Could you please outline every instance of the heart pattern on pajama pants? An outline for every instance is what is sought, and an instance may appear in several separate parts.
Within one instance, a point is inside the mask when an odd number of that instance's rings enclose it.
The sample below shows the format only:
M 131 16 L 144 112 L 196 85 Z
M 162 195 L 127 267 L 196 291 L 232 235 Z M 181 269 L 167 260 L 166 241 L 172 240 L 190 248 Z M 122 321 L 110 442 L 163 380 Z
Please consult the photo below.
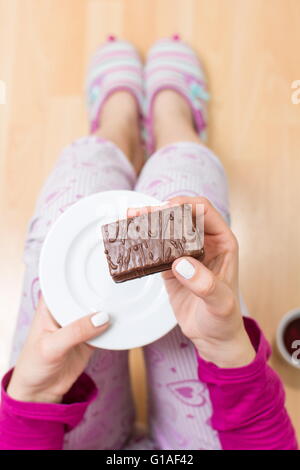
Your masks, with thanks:
M 192 343 L 182 333 L 178 325 L 165 336 L 143 348 L 147 371 L 149 427 L 148 432 L 144 432 L 135 425 L 135 410 L 131 391 L 127 351 L 95 350 L 85 370 L 94 380 L 100 391 L 99 395 L 87 410 L 83 419 L 76 428 L 65 434 L 64 449 L 221 449 L 218 436 L 211 426 L 210 419 L 212 412 L 207 386 L 198 380 L 196 358 Z M 10 368 L 14 365 L 23 345 L 36 307 L 40 289 L 38 273 L 38 264 L 41 247 L 49 229 L 58 217 L 79 199 L 97 192 L 120 189 L 135 190 L 165 200 L 178 195 L 196 196 L 201 195 L 207 197 L 230 224 L 227 181 L 223 167 L 218 158 L 206 146 L 188 142 L 182 142 L 164 147 L 155 153 L 147 160 L 139 177 L 126 157 L 113 143 L 96 136 L 91 136 L 78 139 L 65 148 L 57 160 L 38 197 L 34 213 L 29 222 L 24 249 L 25 272 L 17 323 L 14 335 L 10 359 Z

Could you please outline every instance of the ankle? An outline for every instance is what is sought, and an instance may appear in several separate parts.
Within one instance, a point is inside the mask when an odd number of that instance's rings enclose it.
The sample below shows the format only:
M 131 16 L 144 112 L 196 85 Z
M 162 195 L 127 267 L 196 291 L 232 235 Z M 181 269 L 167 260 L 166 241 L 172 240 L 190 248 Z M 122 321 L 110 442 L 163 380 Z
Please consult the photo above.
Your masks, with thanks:
M 191 108 L 184 98 L 184 97 L 175 91 L 171 90 L 164 90 L 156 96 L 153 108 L 153 117 L 154 121 L 153 128 L 155 141 L 157 149 L 169 144 L 181 141 L 190 141 L 200 143 L 200 139 L 195 129 Z
M 126 91 L 119 91 L 114 93 L 108 97 L 103 105 L 101 112 L 100 121 L 100 127 L 114 127 L 117 125 L 123 126 L 133 124 L 138 122 L 138 107 L 135 99 L 132 94 Z
M 191 110 L 189 105 L 184 98 L 184 97 L 177 92 L 173 90 L 163 90 L 156 95 L 153 107 L 153 111 L 154 119 L 158 120 L 171 121 L 175 124 L 176 123 L 186 122 L 193 128 L 193 118 Z
M 141 142 L 139 116 L 139 109 L 136 101 L 132 94 L 126 91 L 120 91 L 114 93 L 108 97 L 101 110 L 100 123 L 100 127 L 96 134 L 103 138 L 112 142 L 125 154 L 136 170 L 138 175 L 144 163 L 144 157 L 143 148 Z
M 133 145 L 136 141 L 139 132 L 138 109 L 135 99 L 131 94 L 126 91 L 120 91 L 114 93 L 108 97 L 101 111 L 100 122 L 100 126 L 96 134 L 113 142 L 128 156 L 131 154 Z

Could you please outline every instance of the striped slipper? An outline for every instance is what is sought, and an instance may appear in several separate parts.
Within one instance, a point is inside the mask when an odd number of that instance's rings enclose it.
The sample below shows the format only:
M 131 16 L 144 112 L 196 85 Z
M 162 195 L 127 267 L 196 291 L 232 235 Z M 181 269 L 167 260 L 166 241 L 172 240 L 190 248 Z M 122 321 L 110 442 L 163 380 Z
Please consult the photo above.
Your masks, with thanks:
M 86 82 L 86 92 L 87 104 L 90 126 L 90 132 L 93 133 L 99 128 L 101 111 L 105 100 L 115 91 L 127 90 L 134 96 L 137 102 L 139 109 L 142 110 L 143 102 L 143 64 L 136 49 L 128 42 L 116 39 L 114 36 L 109 36 L 106 43 L 98 49 L 92 59 L 88 70 Z
M 170 39 L 163 39 L 156 42 L 149 51 L 145 68 L 144 74 L 146 98 L 144 104 L 144 137 L 148 154 L 154 153 L 155 145 L 153 131 L 153 105 L 156 94 L 164 89 L 173 89 L 182 95 L 188 102 L 191 108 L 193 114 L 195 127 L 201 139 L 206 141 L 207 111 L 206 103 L 209 97 L 206 87 L 206 81 L 201 64 L 196 54 L 188 45 L 181 41 L 179 35 L 175 35 Z

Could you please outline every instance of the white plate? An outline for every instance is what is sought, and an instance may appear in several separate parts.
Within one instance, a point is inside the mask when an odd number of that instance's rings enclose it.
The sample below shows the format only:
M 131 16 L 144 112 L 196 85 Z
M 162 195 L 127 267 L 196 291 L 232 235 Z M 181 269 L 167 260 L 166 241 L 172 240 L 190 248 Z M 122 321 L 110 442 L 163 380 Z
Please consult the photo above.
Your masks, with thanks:
M 101 348 L 116 350 L 135 348 L 151 343 L 169 332 L 177 323 L 167 296 L 163 280 L 160 273 L 117 284 L 111 279 L 104 251 L 101 230 L 103 224 L 126 218 L 127 208 L 162 204 L 157 199 L 135 191 L 106 191 L 83 198 L 63 213 L 51 228 L 42 247 L 39 266 L 40 285 L 47 306 L 58 323 L 63 326 L 93 311 L 108 311 L 111 315 L 112 323 L 106 332 L 88 343 Z

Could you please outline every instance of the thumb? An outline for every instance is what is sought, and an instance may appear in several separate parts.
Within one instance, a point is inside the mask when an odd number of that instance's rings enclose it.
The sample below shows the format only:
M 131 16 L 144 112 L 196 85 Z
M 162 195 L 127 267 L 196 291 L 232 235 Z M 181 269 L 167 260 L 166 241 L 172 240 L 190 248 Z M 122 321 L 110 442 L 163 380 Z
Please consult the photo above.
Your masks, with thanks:
M 199 261 L 191 257 L 182 257 L 174 261 L 172 268 L 173 273 L 180 283 L 192 291 L 196 296 L 200 298 L 216 313 L 226 312 L 230 310 L 234 301 L 233 293 L 227 285 L 216 277 L 213 272 L 206 267 Z
M 57 353 L 64 353 L 76 346 L 102 334 L 110 325 L 110 317 L 108 313 L 104 312 L 96 312 L 83 317 L 57 330 L 52 337 L 52 341 Z

